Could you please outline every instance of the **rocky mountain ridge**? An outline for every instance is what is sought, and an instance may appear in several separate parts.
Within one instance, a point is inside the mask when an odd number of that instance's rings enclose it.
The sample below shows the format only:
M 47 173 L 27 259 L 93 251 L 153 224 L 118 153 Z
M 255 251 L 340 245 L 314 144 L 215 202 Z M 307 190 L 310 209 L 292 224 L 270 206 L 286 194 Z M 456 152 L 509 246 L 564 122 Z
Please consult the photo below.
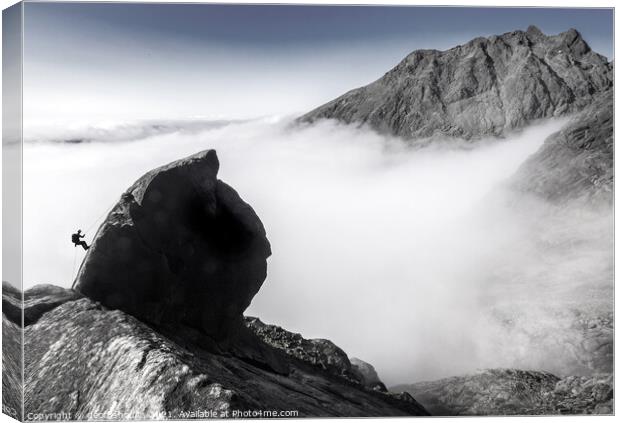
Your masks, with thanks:
M 488 136 L 502 136 L 512 130 L 521 128 L 538 119 L 564 115 L 578 111 L 591 103 L 597 94 L 613 86 L 613 67 L 606 58 L 594 52 L 576 30 L 572 29 L 558 35 L 550 36 L 543 34 L 538 28 L 531 26 L 525 31 L 515 31 L 496 36 L 476 38 L 467 43 L 445 51 L 431 50 L 416 50 L 378 80 L 368 85 L 351 91 L 299 118 L 299 122 L 311 123 L 323 119 L 334 119 L 349 124 L 367 125 L 376 131 L 410 139 L 444 136 L 472 139 Z

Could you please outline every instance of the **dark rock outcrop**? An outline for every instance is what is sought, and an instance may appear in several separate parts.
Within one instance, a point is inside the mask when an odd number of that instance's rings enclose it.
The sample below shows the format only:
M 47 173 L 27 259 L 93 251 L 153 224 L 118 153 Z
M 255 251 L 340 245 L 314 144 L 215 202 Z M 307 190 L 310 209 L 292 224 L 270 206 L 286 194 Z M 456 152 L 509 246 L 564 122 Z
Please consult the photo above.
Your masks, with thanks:
M 99 229 L 79 271 L 76 281 L 76 290 L 110 308 L 122 310 L 150 324 L 177 322 L 198 329 L 217 341 L 225 340 L 242 326 L 242 314 L 266 278 L 266 259 L 271 253 L 263 225 L 251 207 L 242 200 L 234 189 L 217 179 L 219 164 L 215 151 L 209 150 L 174 162 L 149 172 L 136 181 L 122 196 Z
M 386 416 L 427 415 L 426 411 L 408 394 L 388 394 L 368 389 L 315 363 L 291 355 L 264 342 L 261 347 L 263 352 L 270 351 L 273 360 L 286 364 L 286 375 L 269 367 L 269 361 L 255 360 L 236 352 L 218 354 L 203 348 L 183 334 L 173 339 L 119 310 L 111 310 L 90 299 L 83 297 L 67 301 L 44 313 L 33 323 L 25 328 L 25 413 L 63 413 L 63 420 L 82 419 L 202 419 L 206 417 L 285 417 Z M 40 297 L 70 298 L 70 292 L 47 286 L 26 293 L 33 299 Z M 265 414 L 274 412 L 290 412 L 282 415 Z M 266 341 L 271 335 L 262 333 Z
M 373 366 L 357 358 L 349 359 L 348 355 L 331 341 L 323 339 L 306 339 L 300 334 L 290 332 L 278 326 L 266 324 L 256 317 L 245 317 L 246 326 L 264 342 L 290 356 L 317 367 L 333 375 L 338 376 L 369 389 L 381 392 L 388 392 L 386 387 L 379 378 Z
M 546 139 L 543 146 L 525 162 L 511 179 L 510 186 L 519 191 L 533 194 L 546 200 L 558 203 L 579 199 L 595 205 L 611 205 L 613 200 L 613 183 L 614 179 L 613 158 L 613 91 L 610 89 L 596 97 L 592 104 L 574 116 L 568 124 L 559 131 Z
M 265 324 L 256 317 L 246 317 L 246 326 L 252 330 L 261 340 L 275 348 L 283 351 L 288 355 L 318 367 L 326 371 L 331 374 L 347 379 L 356 383 L 363 384 L 363 380 L 358 372 L 355 371 L 346 353 L 330 341 L 323 339 L 304 339 L 301 334 L 289 332 L 278 326 Z
M 532 415 L 563 414 L 613 414 L 613 377 L 609 374 L 590 377 L 581 377 L 573 376 L 561 379 L 548 372 L 527 371 L 508 369 L 483 370 L 476 374 L 449 378 L 428 382 L 421 382 L 409 385 L 399 385 L 392 389 L 405 390 L 413 395 L 434 415 L 454 416 L 459 415 Z
M 580 110 L 589 104 L 597 94 L 611 88 L 613 81 L 613 68 L 606 58 L 592 51 L 577 31 L 573 29 L 555 36 L 548 36 L 531 26 L 527 31 L 516 31 L 486 38 L 477 38 L 465 44 L 445 51 L 429 50 L 416 50 L 378 80 L 368 85 L 351 91 L 301 117 L 301 122 L 312 122 L 322 119 L 336 119 L 345 123 L 367 124 L 375 130 L 409 139 L 444 135 L 468 139 L 486 136 L 502 136 L 506 131 L 523 127 L 533 120 L 562 115 Z
M 354 357 L 349 360 L 350 361 L 354 371 L 358 374 L 361 380 L 363 385 L 372 389 L 380 391 L 387 391 L 387 389 L 383 382 L 380 379 L 374 367 L 370 364 L 364 361 Z

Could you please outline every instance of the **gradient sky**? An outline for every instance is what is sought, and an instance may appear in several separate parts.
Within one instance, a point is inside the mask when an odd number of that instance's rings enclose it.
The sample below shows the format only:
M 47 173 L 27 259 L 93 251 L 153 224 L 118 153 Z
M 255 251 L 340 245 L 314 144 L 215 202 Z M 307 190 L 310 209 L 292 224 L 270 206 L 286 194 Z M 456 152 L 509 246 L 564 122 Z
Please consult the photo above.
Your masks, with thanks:
M 348 90 L 375 80 L 413 50 L 420 48 L 446 49 L 475 37 L 497 34 L 536 25 L 550 35 L 576 27 L 596 51 L 611 58 L 613 54 L 613 14 L 612 9 L 395 7 L 146 4 L 28 3 L 25 8 L 25 122 L 91 122 L 127 120 L 138 118 L 165 119 L 195 117 L 230 118 L 299 113 L 319 105 Z

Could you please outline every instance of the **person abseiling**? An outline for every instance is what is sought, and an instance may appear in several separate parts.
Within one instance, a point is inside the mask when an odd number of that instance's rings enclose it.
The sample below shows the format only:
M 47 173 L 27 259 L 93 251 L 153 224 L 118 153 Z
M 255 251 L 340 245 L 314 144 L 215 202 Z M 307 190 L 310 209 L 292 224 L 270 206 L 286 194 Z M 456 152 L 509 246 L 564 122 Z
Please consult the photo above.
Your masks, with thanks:
M 77 233 L 72 234 L 71 239 L 75 246 L 81 245 L 84 249 L 84 250 L 88 250 L 89 246 L 87 245 L 86 241 L 81 240 L 82 237 L 83 239 L 85 235 L 81 233 L 81 229 L 78 229 Z

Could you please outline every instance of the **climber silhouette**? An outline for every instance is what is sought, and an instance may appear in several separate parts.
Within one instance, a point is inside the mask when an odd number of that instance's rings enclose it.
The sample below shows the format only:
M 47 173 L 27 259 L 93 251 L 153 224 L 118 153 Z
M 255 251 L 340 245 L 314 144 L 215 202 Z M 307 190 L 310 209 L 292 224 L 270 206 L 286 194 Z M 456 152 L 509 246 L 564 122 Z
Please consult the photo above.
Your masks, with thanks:
M 85 235 L 81 233 L 81 229 L 78 229 L 77 233 L 72 234 L 71 236 L 71 240 L 74 244 L 74 246 L 82 245 L 81 246 L 85 249 L 83 250 L 88 250 L 89 246 L 87 245 L 86 241 L 81 240 L 82 237 L 83 239 Z

